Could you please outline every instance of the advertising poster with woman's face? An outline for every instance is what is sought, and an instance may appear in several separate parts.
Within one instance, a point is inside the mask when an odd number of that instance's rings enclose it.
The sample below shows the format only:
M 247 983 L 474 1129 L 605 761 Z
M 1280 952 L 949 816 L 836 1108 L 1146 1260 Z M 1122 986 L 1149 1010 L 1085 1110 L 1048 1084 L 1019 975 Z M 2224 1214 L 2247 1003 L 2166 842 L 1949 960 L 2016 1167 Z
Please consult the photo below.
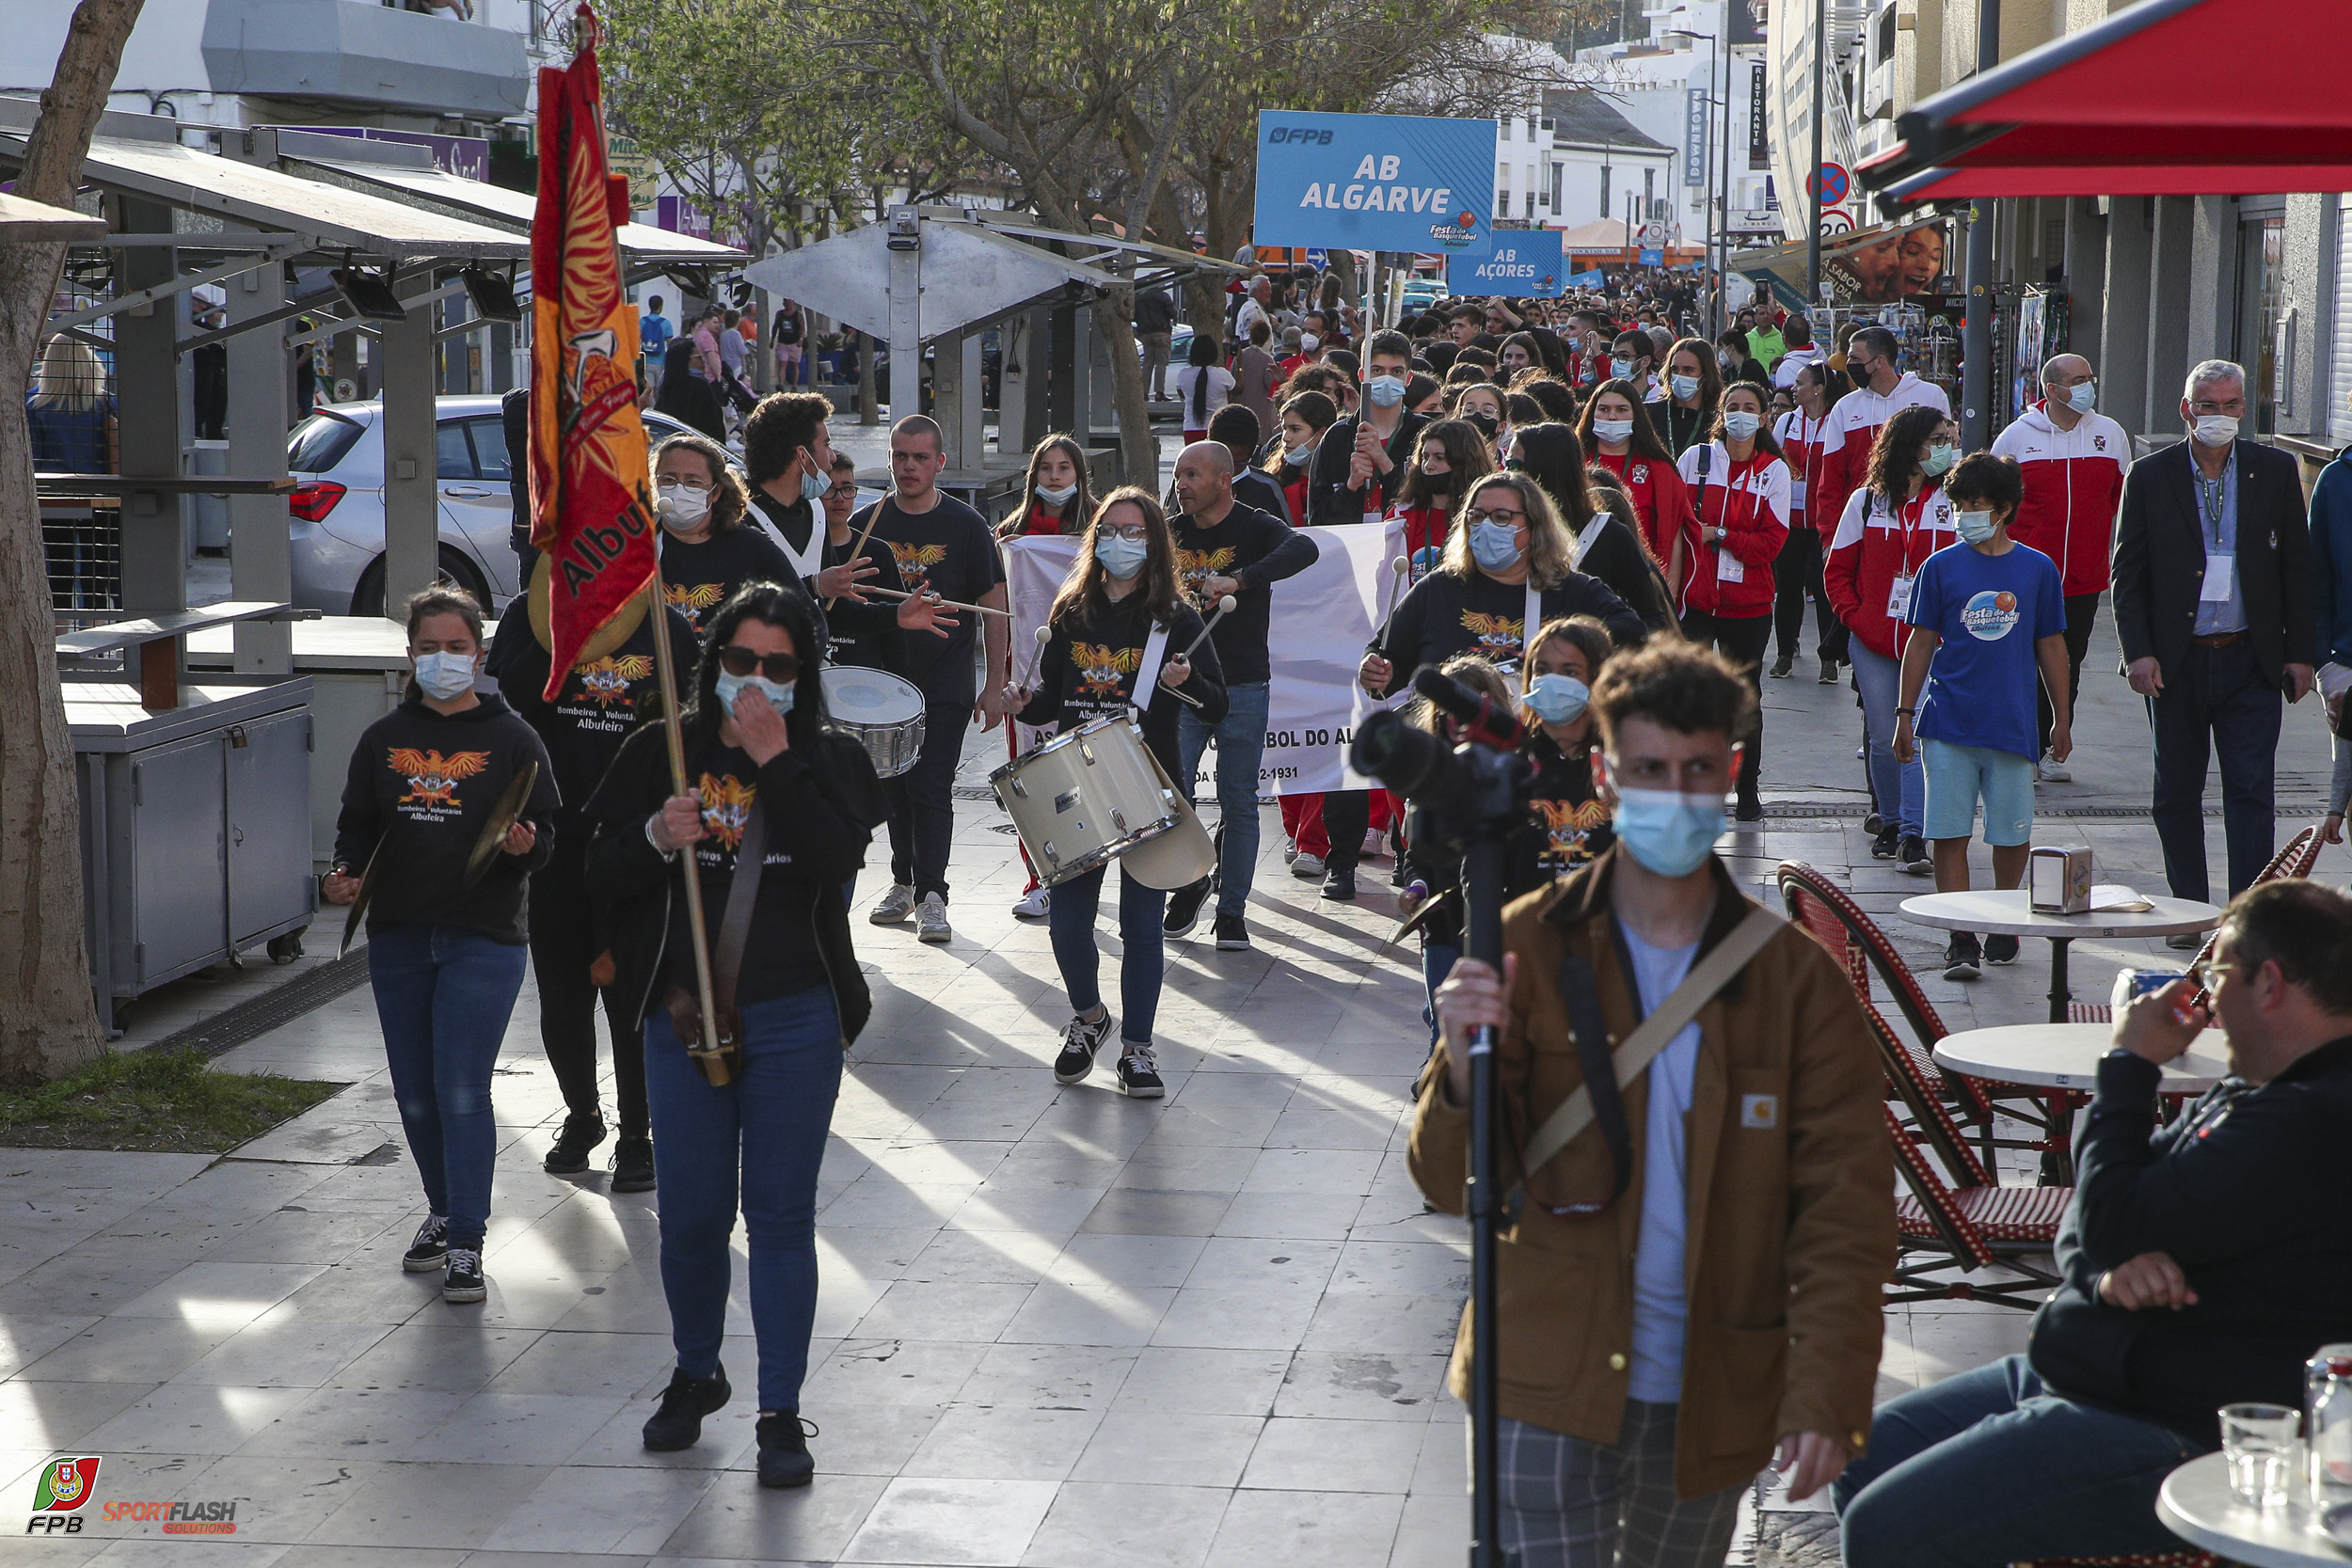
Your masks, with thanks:
M 1936 282 L 1946 270 L 1947 235 L 1943 219 L 1933 219 L 1899 228 L 1867 230 L 1823 256 L 1823 277 L 1836 287 L 1837 304 L 1886 304 L 1909 296 L 1934 293 Z

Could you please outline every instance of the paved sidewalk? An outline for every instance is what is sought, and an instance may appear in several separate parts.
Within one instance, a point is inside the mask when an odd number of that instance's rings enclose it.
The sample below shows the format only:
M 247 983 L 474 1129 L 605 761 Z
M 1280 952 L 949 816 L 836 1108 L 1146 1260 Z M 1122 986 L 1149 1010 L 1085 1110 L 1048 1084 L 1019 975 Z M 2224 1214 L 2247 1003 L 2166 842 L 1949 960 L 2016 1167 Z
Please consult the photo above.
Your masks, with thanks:
M 1159 1036 L 1168 1099 L 1130 1103 L 1095 1080 L 1057 1089 L 1047 1069 L 1066 1014 L 1043 928 L 1009 919 L 1020 865 L 993 802 L 961 804 L 952 945 L 855 923 L 880 1006 L 846 1076 L 820 1192 L 821 1298 L 806 1405 L 820 1475 L 805 1493 L 762 1493 L 750 1476 L 753 1354 L 740 1275 L 726 1358 L 739 1393 L 688 1453 L 648 1455 L 636 1435 L 672 1366 L 655 1257 L 657 1195 L 612 1196 L 605 1173 L 553 1179 L 537 1168 L 562 1111 L 525 984 L 495 1087 L 501 1140 L 485 1306 L 454 1307 L 398 1264 L 421 1209 L 364 989 L 228 1054 L 224 1066 L 352 1081 L 353 1087 L 227 1159 L 0 1149 L 0 1489 L 29 1506 L 34 1469 L 61 1452 L 104 1455 L 98 1501 L 238 1498 L 234 1537 L 165 1536 L 156 1523 L 89 1517 L 76 1537 L 0 1536 L 0 1564 L 152 1561 L 183 1551 L 246 1564 L 643 1564 L 648 1560 L 1168 1568 L 1298 1562 L 1428 1568 L 1458 1562 L 1465 1524 L 1463 1418 L 1439 1383 L 1468 1277 L 1462 1225 L 1425 1213 L 1403 1166 L 1406 1092 L 1425 1047 L 1412 956 L 1379 944 L 1394 915 L 1379 865 L 1355 907 L 1328 905 L 1281 866 L 1272 816 L 1252 914 L 1257 952 L 1218 955 L 1201 932 L 1172 946 Z M 1760 892 L 1779 858 L 1808 859 L 1849 882 L 1917 963 L 1939 946 L 1891 911 L 1927 883 L 1872 863 L 1854 816 L 1825 807 L 1725 839 L 1737 870 Z M 1770 682 L 1772 798 L 1809 807 L 1852 768 L 1850 696 L 1811 683 Z M 1962 1304 L 1889 1313 L 1882 1396 L 2023 1347 L 2023 1314 Z M 1925 982 L 1952 1028 L 2041 1017 L 2046 953 L 1967 985 Z M 2145 817 L 2070 819 L 2110 879 L 2161 885 Z M 2096 800 L 2146 787 L 2122 721 L 2079 788 Z M 2153 943 L 2080 943 L 2077 994 L 2103 998 L 2114 967 L 2163 956 Z M 974 737 L 962 784 L 981 780 L 1002 743 Z

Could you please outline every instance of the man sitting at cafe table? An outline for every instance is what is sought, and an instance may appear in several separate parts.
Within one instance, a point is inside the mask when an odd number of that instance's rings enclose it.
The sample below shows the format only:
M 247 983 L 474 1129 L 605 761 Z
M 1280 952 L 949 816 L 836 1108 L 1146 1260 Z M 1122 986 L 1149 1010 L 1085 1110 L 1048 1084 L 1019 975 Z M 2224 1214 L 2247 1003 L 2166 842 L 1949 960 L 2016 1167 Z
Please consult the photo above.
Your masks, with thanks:
M 1835 1484 L 1848 1568 L 1992 1568 L 2016 1561 L 2181 1551 L 2154 1511 L 2160 1484 L 2181 1463 L 2218 1447 L 2217 1408 L 2245 1401 L 2301 1406 L 2303 1363 L 2321 1344 L 2352 1338 L 2352 896 L 2313 881 L 2283 880 L 2249 888 L 2224 913 L 2211 958 L 2120 1011 L 2081 1142 L 2076 1189 L 2055 1246 L 2063 1283 L 2035 1314 L 2026 1351 L 1898 1398 L 1878 1410 L 1867 1450 Z M 2227 1034 L 2230 1075 L 2168 1125 L 2155 1121 L 2162 1065 L 2182 1054 L 2210 1022 Z

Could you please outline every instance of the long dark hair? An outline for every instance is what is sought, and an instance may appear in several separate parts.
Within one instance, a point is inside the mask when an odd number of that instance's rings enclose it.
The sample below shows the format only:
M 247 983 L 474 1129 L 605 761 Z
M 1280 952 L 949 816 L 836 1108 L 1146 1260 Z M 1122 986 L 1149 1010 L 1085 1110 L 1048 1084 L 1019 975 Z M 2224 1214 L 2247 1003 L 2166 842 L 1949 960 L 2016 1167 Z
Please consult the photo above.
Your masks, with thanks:
M 1629 455 L 1669 464 L 1675 460 L 1648 419 L 1639 390 L 1629 378 L 1613 377 L 1597 385 L 1584 401 L 1575 430 L 1587 451 L 1598 454 L 1598 444 L 1592 431 L 1599 398 L 1613 391 L 1624 397 L 1633 409 Z
M 1917 405 L 1900 410 L 1880 429 L 1868 461 L 1867 487 L 1892 507 L 1903 504 L 1913 472 L 1919 467 L 1924 447 L 1938 427 L 1950 421 L 1949 416 L 1931 406 Z
M 1425 426 L 1419 434 L 1406 478 L 1397 494 L 1397 505 L 1409 508 L 1439 507 L 1451 516 L 1459 507 L 1477 480 L 1495 470 L 1488 445 L 1474 425 L 1460 420 L 1439 420 Z M 1446 453 L 1452 488 L 1443 494 L 1433 492 L 1426 482 L 1421 460 L 1422 448 L 1435 439 Z
M 1110 509 L 1121 503 L 1133 503 L 1139 509 L 1147 528 L 1147 556 L 1136 594 L 1152 622 L 1166 624 L 1172 618 L 1179 596 L 1173 541 L 1160 501 L 1143 488 L 1128 485 L 1113 490 L 1099 502 L 1069 571 L 1049 610 L 1048 622 L 1058 624 L 1070 619 L 1086 624 L 1109 611 L 1112 604 L 1103 586 L 1109 576 L 1095 558 L 1096 535 Z
M 1582 447 L 1574 429 L 1564 423 L 1546 421 L 1514 428 L 1512 465 L 1541 486 L 1552 501 L 1563 524 L 1572 535 L 1580 533 L 1595 513 Z
M 1755 395 L 1760 405 L 1760 423 L 1753 443 L 1756 451 L 1786 461 L 1786 455 L 1772 430 L 1771 391 L 1760 383 L 1751 380 L 1740 380 L 1724 388 L 1711 431 L 1714 440 L 1729 442 L 1724 425 L 1724 404 L 1733 391 L 1745 391 Z
M 790 743 L 797 751 L 813 746 L 828 720 L 820 674 L 824 643 L 818 634 L 814 606 L 801 587 L 756 579 L 745 583 L 713 615 L 682 716 L 686 743 L 691 747 L 713 742 L 726 715 L 714 693 L 721 670 L 719 654 L 743 621 L 755 620 L 787 632 L 800 663 L 791 712 L 784 716 Z
M 1061 451 L 1071 457 L 1075 468 L 1078 492 L 1064 507 L 1059 521 L 1060 531 L 1071 536 L 1083 532 L 1092 510 L 1090 473 L 1084 447 L 1067 432 L 1048 435 L 1034 447 L 1028 459 L 1022 510 L 1016 515 L 1025 518 L 1031 510 L 1042 504 L 1035 493 L 1043 458 L 1051 451 Z
M 1188 364 L 1200 372 L 1192 389 L 1191 428 L 1204 428 L 1206 424 L 1206 397 L 1212 371 L 1220 357 L 1217 343 L 1210 337 L 1204 334 L 1194 337 L 1188 351 Z

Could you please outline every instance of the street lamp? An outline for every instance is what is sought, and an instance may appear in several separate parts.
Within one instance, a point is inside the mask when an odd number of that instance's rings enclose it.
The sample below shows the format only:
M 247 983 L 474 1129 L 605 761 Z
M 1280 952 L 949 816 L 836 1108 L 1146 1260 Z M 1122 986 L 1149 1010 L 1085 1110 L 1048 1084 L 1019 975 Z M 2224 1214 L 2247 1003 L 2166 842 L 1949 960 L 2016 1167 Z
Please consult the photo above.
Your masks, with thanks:
M 1715 288 L 1708 300 L 1709 335 L 1721 332 L 1724 277 L 1727 267 L 1728 235 L 1728 177 L 1730 139 L 1729 96 L 1729 61 L 1716 36 L 1687 29 L 1664 29 L 1665 35 L 1707 41 L 1709 46 L 1708 92 L 1702 100 L 1711 107 L 1720 107 L 1724 119 L 1724 142 L 1719 175 L 1722 192 L 1721 219 L 1716 215 L 1713 182 L 1702 181 L 1702 186 L 1708 189 L 1708 245 L 1714 256 Z M 1715 66 L 1720 57 L 1724 67 L 1724 86 L 1719 98 L 1713 91 Z

